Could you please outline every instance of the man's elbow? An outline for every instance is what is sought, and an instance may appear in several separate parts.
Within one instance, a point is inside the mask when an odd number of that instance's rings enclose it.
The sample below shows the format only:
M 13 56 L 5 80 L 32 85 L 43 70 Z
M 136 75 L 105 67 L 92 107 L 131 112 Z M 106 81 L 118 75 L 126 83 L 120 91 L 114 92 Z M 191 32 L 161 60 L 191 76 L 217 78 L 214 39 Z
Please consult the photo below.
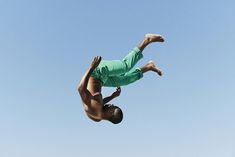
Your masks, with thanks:
M 77 89 L 80 94 L 82 91 L 82 86 L 80 84 Z

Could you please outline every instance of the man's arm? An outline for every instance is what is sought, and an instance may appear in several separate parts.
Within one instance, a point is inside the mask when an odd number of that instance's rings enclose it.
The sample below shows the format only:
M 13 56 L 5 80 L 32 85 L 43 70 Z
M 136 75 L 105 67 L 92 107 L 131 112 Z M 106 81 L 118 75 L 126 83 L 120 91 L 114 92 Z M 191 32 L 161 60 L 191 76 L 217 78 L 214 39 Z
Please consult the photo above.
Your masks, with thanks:
M 88 92 L 90 93 L 87 89 L 88 82 L 90 77 L 92 73 L 99 64 L 102 58 L 99 56 L 98 56 L 94 58 L 92 63 L 91 64 L 90 68 L 88 69 L 82 78 L 79 85 L 78 90 L 81 95 L 88 94 Z
M 105 104 L 112 100 L 113 99 L 114 99 L 113 95 L 106 97 L 103 99 L 103 103 Z
M 93 70 L 90 66 L 89 68 L 83 76 L 80 82 L 78 89 L 79 91 L 83 91 L 87 89 L 88 82 L 91 75 L 94 70 L 94 68 Z
M 114 93 L 110 96 L 104 98 L 103 101 L 104 104 L 108 103 L 110 101 L 115 98 L 119 96 L 121 92 L 121 88 L 119 86 Z

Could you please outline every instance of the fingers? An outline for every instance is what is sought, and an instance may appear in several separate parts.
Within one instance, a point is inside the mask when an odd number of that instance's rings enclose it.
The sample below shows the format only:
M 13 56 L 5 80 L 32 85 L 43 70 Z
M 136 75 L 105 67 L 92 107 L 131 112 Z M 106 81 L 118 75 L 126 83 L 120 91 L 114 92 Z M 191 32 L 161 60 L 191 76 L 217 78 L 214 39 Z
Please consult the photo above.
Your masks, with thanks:
M 102 57 L 101 56 L 97 56 L 97 62 L 99 63 L 102 59 Z
M 160 37 L 160 42 L 164 42 L 165 41 L 163 37 L 161 35 Z
M 99 63 L 102 59 L 102 57 L 100 56 L 96 56 L 93 61 Z
M 121 92 L 121 87 L 117 87 L 116 90 L 116 91 Z
M 93 67 L 91 68 L 96 68 L 100 63 L 102 59 L 102 57 L 101 56 L 98 56 L 94 57 L 94 58 L 91 65 Z

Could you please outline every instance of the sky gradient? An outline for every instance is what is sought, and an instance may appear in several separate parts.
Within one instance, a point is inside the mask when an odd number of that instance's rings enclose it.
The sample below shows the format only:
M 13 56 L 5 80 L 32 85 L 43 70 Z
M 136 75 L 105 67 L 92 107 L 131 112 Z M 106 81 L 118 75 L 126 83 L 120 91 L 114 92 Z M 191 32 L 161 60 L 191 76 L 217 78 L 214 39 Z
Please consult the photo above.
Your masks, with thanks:
M 121 0 L 117 1 L 45 0 L 38 1 L 24 0 L 0 0 L 0 157 L 122 157 L 222 157 L 235 157 L 235 80 L 235 61 L 235 43 L 235 1 L 231 0 L 199 0 L 159 1 L 155 0 L 135 1 L 129 1 Z M 90 64 L 93 57 L 99 55 L 107 60 L 120 59 L 124 56 L 142 40 L 145 34 L 150 32 L 162 34 L 165 38 L 165 43 L 155 43 L 147 47 L 144 51 L 144 58 L 136 66 L 140 66 L 151 60 L 155 60 L 164 73 L 163 77 L 159 77 L 153 73 L 147 73 L 142 80 L 122 88 L 121 96 L 112 102 L 121 107 L 124 113 L 124 121 L 118 125 L 114 125 L 106 121 L 95 123 L 86 117 L 76 88 L 82 76 Z M 103 96 L 111 94 L 116 88 L 103 88 Z

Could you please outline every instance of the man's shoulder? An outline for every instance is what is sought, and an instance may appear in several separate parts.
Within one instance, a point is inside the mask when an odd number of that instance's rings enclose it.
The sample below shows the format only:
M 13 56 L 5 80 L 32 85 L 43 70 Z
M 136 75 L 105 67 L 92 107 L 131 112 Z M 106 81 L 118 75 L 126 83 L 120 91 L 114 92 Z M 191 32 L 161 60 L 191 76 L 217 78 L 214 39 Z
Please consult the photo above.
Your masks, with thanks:
M 87 112 L 86 111 L 87 116 L 94 121 L 97 122 L 101 121 L 101 118 L 99 117 L 94 115 Z
M 88 105 L 84 103 L 83 105 L 84 107 L 85 112 L 89 118 L 93 120 L 94 121 L 98 122 L 101 121 L 101 109 L 97 105 L 93 106 L 94 105 Z
M 83 100 L 86 104 L 88 100 L 92 99 L 92 96 L 90 92 L 86 89 L 85 90 L 83 89 L 79 89 L 78 91 L 82 100 Z

